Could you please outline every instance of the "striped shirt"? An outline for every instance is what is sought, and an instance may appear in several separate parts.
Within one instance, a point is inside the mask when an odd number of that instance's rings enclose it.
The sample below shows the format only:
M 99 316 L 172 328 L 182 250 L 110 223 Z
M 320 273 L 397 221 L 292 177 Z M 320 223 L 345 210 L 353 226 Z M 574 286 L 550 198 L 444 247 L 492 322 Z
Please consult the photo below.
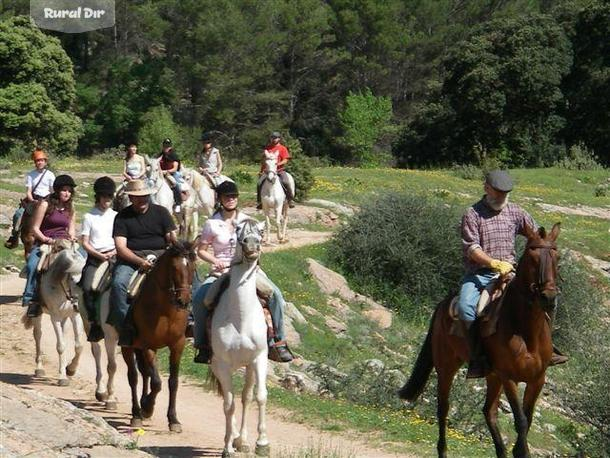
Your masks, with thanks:
M 472 273 L 482 268 L 482 266 L 472 261 L 470 255 L 474 249 L 481 248 L 489 257 L 515 264 L 515 241 L 517 233 L 523 235 L 526 223 L 536 230 L 537 225 L 531 216 L 515 203 L 508 203 L 506 207 L 500 211 L 496 211 L 487 205 L 484 197 L 466 211 L 462 219 L 461 229 L 464 264 L 467 273 Z

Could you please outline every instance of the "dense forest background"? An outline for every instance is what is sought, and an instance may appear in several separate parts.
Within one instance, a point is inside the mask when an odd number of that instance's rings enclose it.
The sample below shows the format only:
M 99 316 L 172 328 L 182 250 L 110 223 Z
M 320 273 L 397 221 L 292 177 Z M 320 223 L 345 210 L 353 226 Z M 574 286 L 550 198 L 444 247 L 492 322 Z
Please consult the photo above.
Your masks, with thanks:
M 195 152 L 202 131 L 213 132 L 226 155 L 243 161 L 257 156 L 270 130 L 280 130 L 307 155 L 326 158 L 329 162 L 367 166 L 392 164 L 414 167 L 477 163 L 491 158 L 507 166 L 548 166 L 563 158 L 575 147 L 610 165 L 610 39 L 610 5 L 596 0 L 327 0 L 116 0 L 116 27 L 80 34 L 41 32 L 30 23 L 28 0 L 0 1 L 0 155 L 25 156 L 36 143 L 58 154 L 90 155 L 136 140 L 149 155 L 163 136 L 173 137 L 183 155 Z

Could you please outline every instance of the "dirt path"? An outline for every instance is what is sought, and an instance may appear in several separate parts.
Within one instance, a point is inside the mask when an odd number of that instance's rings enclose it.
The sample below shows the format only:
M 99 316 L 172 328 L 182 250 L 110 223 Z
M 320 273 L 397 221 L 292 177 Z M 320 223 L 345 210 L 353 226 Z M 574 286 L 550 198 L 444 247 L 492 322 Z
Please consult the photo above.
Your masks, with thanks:
M 68 401 L 97 415 L 101 415 L 109 424 L 125 434 L 129 433 L 129 394 L 125 366 L 120 356 L 116 387 L 119 404 L 118 411 L 108 413 L 94 398 L 94 361 L 86 344 L 77 374 L 71 380 L 70 387 L 60 387 L 56 385 L 57 359 L 54 334 L 47 315 L 43 320 L 43 345 L 47 378 L 34 378 L 34 344 L 31 332 L 24 329 L 19 320 L 23 312 L 20 306 L 20 298 L 25 282 L 16 276 L 1 276 L 0 335 L 1 381 L 35 390 Z M 192 381 L 182 378 L 178 396 L 178 416 L 183 425 L 183 434 L 169 434 L 165 414 L 167 407 L 167 382 L 165 378 L 154 415 L 145 425 L 146 433 L 139 438 L 138 445 L 154 455 L 165 457 L 220 456 L 224 431 L 224 420 L 221 398 L 217 397 Z M 289 421 L 290 413 L 276 409 L 269 409 L 268 430 L 274 456 L 281 456 L 307 448 L 341 449 L 344 456 L 371 457 L 382 457 L 398 456 L 378 450 L 355 438 L 355 434 L 346 433 L 339 435 L 323 432 Z M 249 416 L 250 440 L 253 446 L 256 436 L 256 407 Z M 68 354 L 73 354 L 72 346 L 68 344 Z M 68 342 L 73 341 L 69 332 Z

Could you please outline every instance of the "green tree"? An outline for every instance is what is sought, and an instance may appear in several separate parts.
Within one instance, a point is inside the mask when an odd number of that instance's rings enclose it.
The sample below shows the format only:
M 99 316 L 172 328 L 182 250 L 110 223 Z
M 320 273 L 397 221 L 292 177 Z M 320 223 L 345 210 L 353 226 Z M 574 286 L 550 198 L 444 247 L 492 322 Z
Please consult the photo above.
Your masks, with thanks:
M 0 149 L 5 153 L 11 153 L 24 156 L 35 146 L 42 146 L 57 154 L 75 153 L 78 139 L 82 132 L 81 122 L 72 110 L 75 99 L 75 84 L 72 63 L 56 38 L 44 34 L 32 24 L 28 17 L 17 16 L 0 22 Z
M 344 132 L 343 142 L 351 152 L 356 163 L 362 166 L 381 166 L 380 154 L 375 154 L 374 148 L 377 141 L 387 129 L 392 117 L 392 104 L 389 97 L 376 97 L 368 87 L 364 92 L 354 93 L 350 92 L 347 97 L 345 110 L 340 115 L 341 124 Z

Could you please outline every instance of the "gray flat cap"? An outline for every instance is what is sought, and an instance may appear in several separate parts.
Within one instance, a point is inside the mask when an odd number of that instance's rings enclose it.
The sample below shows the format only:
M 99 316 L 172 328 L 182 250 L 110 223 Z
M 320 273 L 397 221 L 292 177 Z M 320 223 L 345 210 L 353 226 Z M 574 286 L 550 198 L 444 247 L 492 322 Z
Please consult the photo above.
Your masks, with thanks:
M 488 173 L 486 177 L 486 183 L 496 190 L 503 192 L 510 192 L 513 188 L 513 182 L 511 178 L 507 172 L 502 170 L 493 170 Z

